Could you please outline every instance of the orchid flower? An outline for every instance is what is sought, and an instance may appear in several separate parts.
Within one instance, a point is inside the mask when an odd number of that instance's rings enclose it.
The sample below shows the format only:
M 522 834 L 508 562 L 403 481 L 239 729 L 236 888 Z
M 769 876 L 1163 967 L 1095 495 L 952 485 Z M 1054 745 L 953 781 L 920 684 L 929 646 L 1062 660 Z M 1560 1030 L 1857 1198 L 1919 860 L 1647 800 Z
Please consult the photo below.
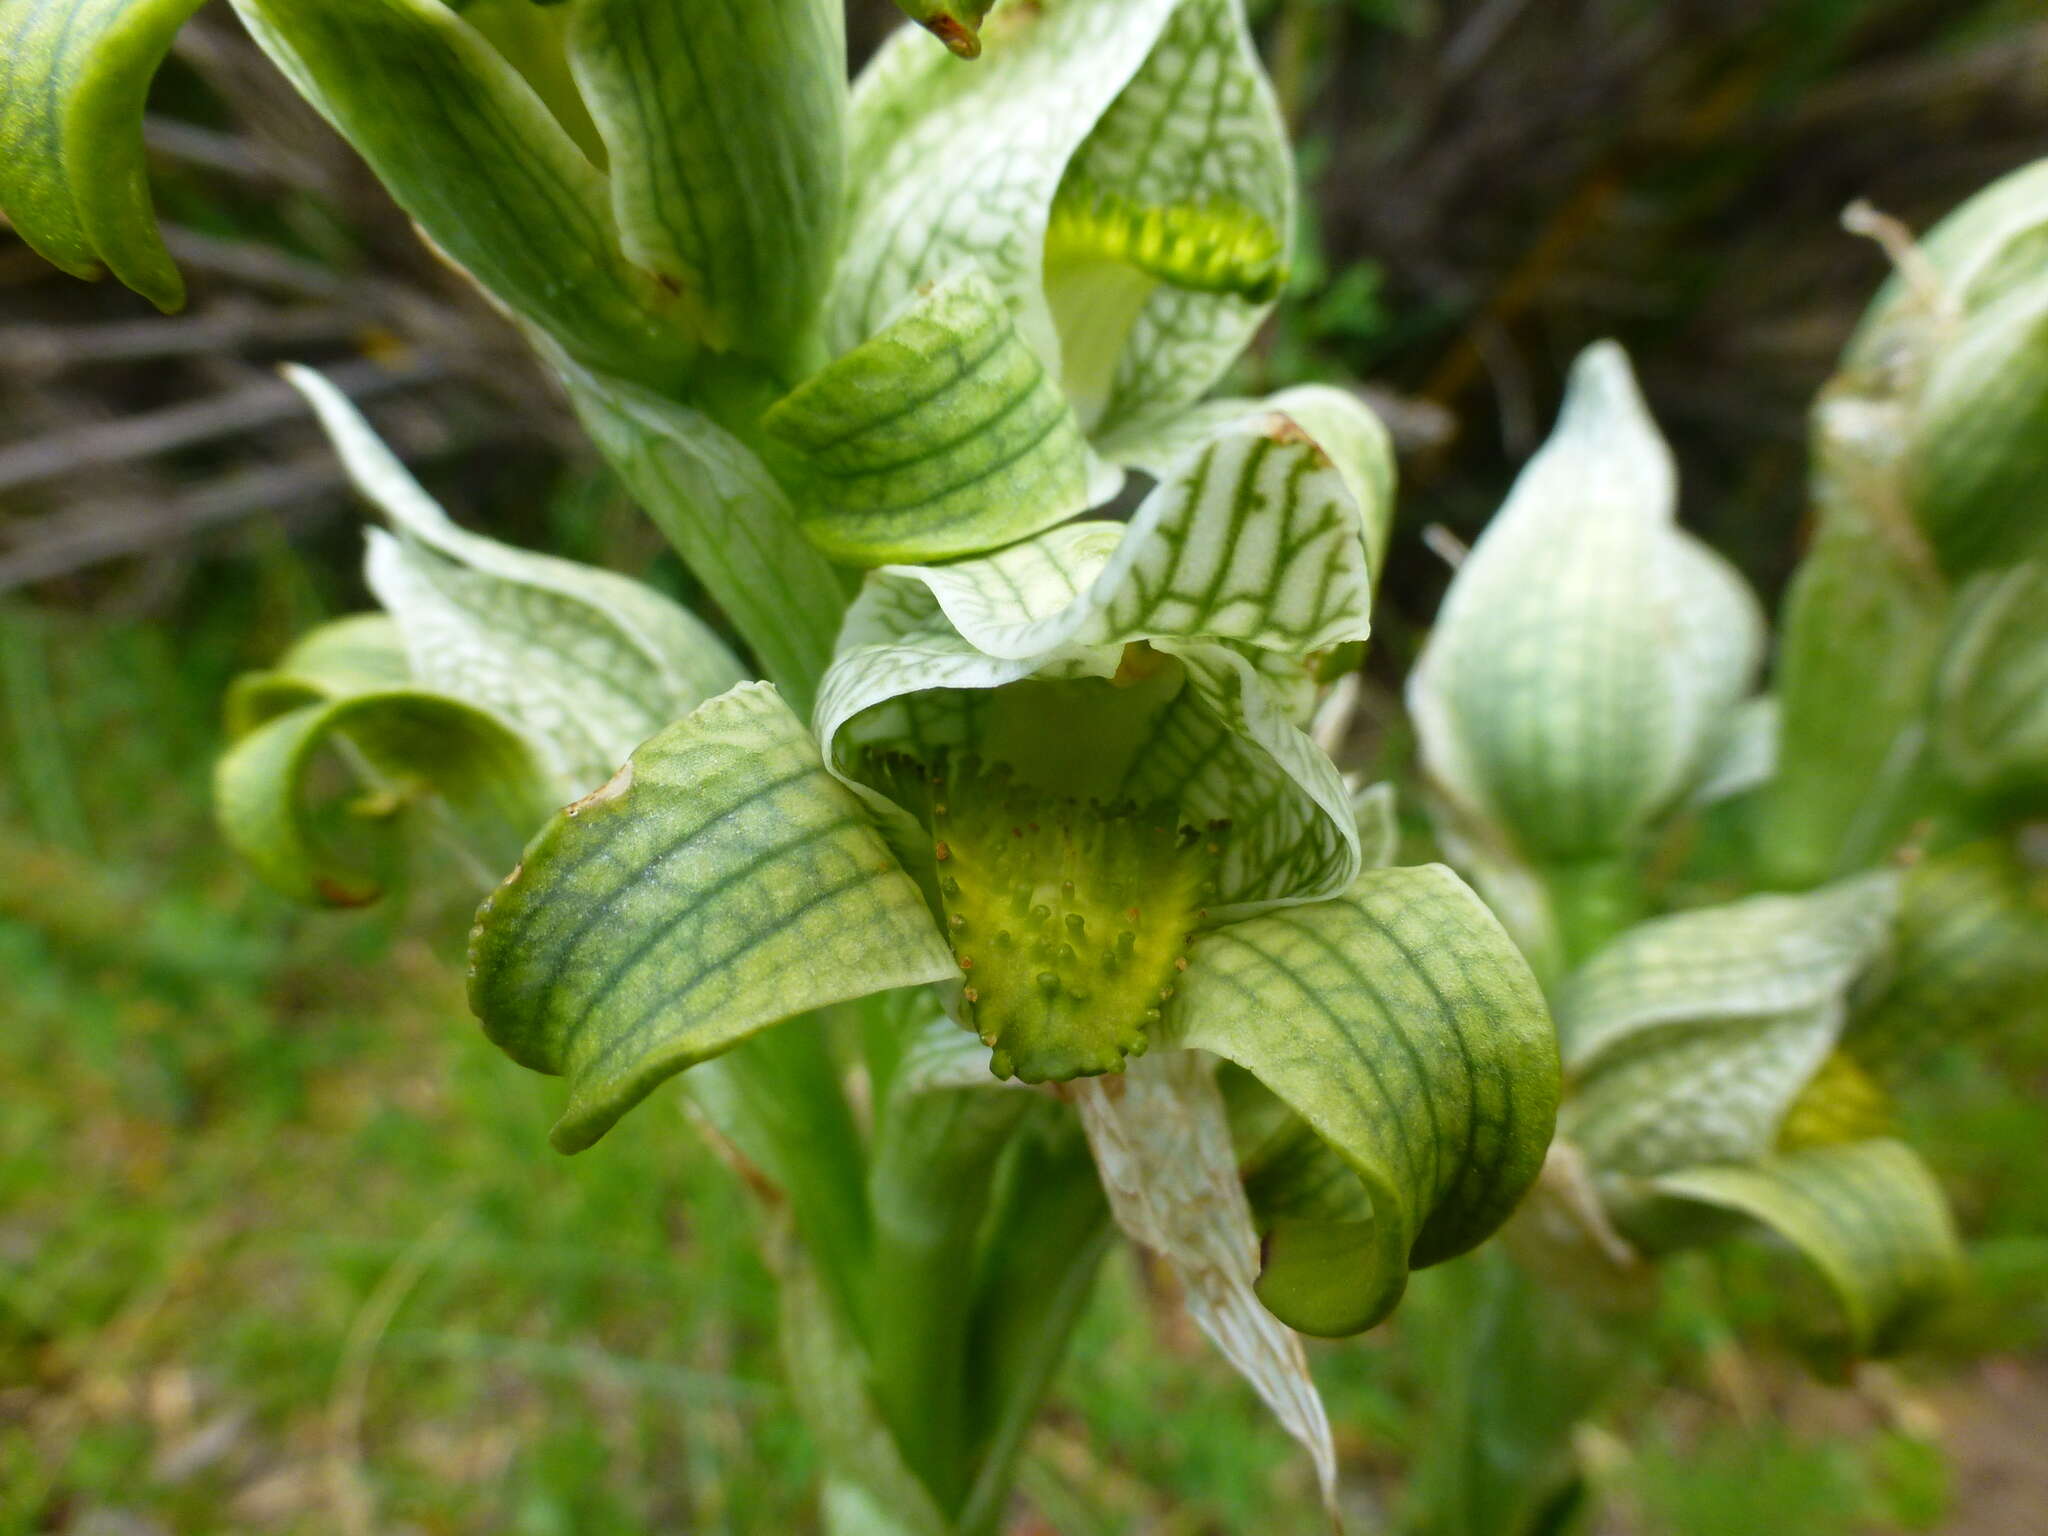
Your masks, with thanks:
M 557 1147 L 586 1148 L 662 1081 L 798 1014 L 912 986 L 937 987 L 917 1029 L 922 1079 L 1006 1096 L 1026 1084 L 1056 1085 L 1079 1109 L 1119 1221 L 1182 1270 L 1195 1314 L 1333 1477 L 1329 1435 L 1291 1328 L 1336 1335 L 1368 1328 L 1396 1304 L 1409 1269 L 1463 1252 L 1500 1223 L 1540 1165 L 1555 1109 L 1555 1049 L 1534 979 L 1494 919 L 1448 870 L 1379 868 L 1391 841 L 1354 796 L 1295 720 L 1320 652 L 1364 637 L 1392 475 L 1383 434 L 1351 397 L 1327 389 L 1290 390 L 1211 433 L 1186 453 L 1127 522 L 1081 521 L 964 562 L 877 569 L 851 609 L 809 729 L 766 683 L 725 689 L 732 659 L 648 592 L 605 591 L 610 633 L 570 626 L 567 601 L 606 578 L 455 532 L 332 387 L 300 374 L 352 471 L 400 532 L 373 536 L 369 575 L 405 641 L 413 679 L 466 701 L 561 783 L 589 784 L 608 746 L 649 732 L 609 777 L 550 819 L 480 914 L 471 952 L 472 1001 L 489 1034 L 517 1061 L 570 1079 Z M 267 735 L 326 730 L 382 763 L 361 723 L 393 690 L 385 683 L 260 724 L 226 762 L 224 785 L 267 780 L 289 801 Z M 323 641 L 251 690 L 317 673 Z M 261 860 L 267 816 L 237 835 Z

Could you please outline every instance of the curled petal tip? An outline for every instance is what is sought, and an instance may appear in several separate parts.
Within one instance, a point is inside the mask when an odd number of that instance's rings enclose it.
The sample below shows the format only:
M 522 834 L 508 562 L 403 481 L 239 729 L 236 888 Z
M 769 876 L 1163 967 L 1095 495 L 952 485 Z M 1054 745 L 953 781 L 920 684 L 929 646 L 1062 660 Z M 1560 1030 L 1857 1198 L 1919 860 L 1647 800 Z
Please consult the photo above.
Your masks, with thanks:
M 924 19 L 922 24 L 930 31 L 957 57 L 970 60 L 978 58 L 981 52 L 981 45 L 978 34 L 953 16 L 940 14 Z
M 989 7 L 989 0 L 898 0 L 899 6 L 915 21 L 934 35 L 957 57 L 970 60 L 979 57 L 982 49 L 978 28 Z

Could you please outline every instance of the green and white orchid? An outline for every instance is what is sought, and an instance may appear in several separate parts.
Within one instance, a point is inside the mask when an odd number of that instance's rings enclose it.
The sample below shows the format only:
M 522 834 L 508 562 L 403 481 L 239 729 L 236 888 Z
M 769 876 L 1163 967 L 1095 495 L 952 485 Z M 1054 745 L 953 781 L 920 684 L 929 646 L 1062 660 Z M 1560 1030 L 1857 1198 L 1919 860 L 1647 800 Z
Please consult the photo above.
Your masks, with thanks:
M 1326 1498 L 1335 1498 L 1332 1441 L 1293 1331 L 1355 1333 L 1395 1306 L 1410 1268 L 1462 1252 L 1499 1224 L 1538 1168 L 1555 1113 L 1555 1048 L 1534 979 L 1478 899 L 1443 868 L 1388 869 L 1384 795 L 1359 800 L 1305 730 L 1327 652 L 1364 641 L 1392 509 L 1393 461 L 1380 424 L 1339 389 L 1198 404 L 1278 293 L 1293 210 L 1286 141 L 1233 2 L 998 7 L 971 75 L 914 32 L 890 42 L 851 93 L 845 238 L 792 234 L 792 275 L 829 272 L 814 311 L 782 304 L 743 331 L 744 290 L 717 272 L 742 233 L 727 227 L 695 257 L 656 207 L 672 185 L 605 83 L 646 64 L 611 43 L 618 5 L 581 0 L 542 38 L 571 68 L 537 70 L 526 12 L 479 2 L 458 21 L 419 0 L 380 0 L 376 26 L 318 6 L 257 0 L 256 29 L 447 249 L 528 324 L 605 451 L 713 590 L 780 686 L 740 685 L 724 648 L 649 595 L 457 532 L 331 389 L 300 375 L 356 479 L 396 530 L 373 538 L 369 575 L 407 650 L 405 681 L 379 684 L 521 744 L 521 806 L 542 782 L 569 798 L 478 918 L 470 990 L 487 1032 L 517 1060 L 571 1081 L 557 1146 L 582 1149 L 664 1079 L 694 1065 L 692 1102 L 786 1192 L 834 1325 L 819 1335 L 911 1476 L 846 1479 L 900 1517 L 918 1485 L 950 1519 L 1005 1465 L 999 1439 L 959 1446 L 940 1432 L 972 1352 L 872 1301 L 873 1275 L 913 1295 L 993 1240 L 977 1228 L 1037 1083 L 1073 1101 L 1117 1219 L 1182 1270 L 1196 1317 L 1314 1455 Z M 419 42 L 406 67 L 461 68 L 485 117 L 519 105 L 521 134 L 601 137 L 621 252 L 670 281 L 660 348 L 631 356 L 632 331 L 522 297 L 466 251 L 497 238 L 461 212 L 472 189 L 373 122 L 362 82 L 393 66 L 386 25 Z M 223 818 L 236 842 L 299 890 L 356 900 L 369 883 L 329 869 L 302 805 L 319 743 L 337 741 L 384 791 L 368 809 L 464 807 L 477 795 L 448 749 L 385 750 L 367 724 L 400 707 L 293 658 L 249 694 L 299 706 L 289 726 L 260 715 L 222 768 Z M 869 1063 L 886 1112 L 849 1146 L 873 1187 L 849 1189 L 816 1136 L 761 1108 L 777 1063 L 796 1060 L 835 1125 L 814 1019 L 846 1009 L 895 1042 Z M 1127 522 L 1072 520 L 1115 494 L 1127 464 L 1158 481 Z M 889 1234 L 932 1201 L 959 1230 L 935 1255 Z M 913 1158 L 931 1118 L 962 1095 L 993 1097 Z M 837 561 L 874 567 L 847 608 Z M 954 1167 L 942 1202 L 928 1158 Z
M 1802 895 L 1766 895 L 1654 919 L 1622 934 L 1573 973 L 1557 996 L 1558 1020 L 1571 1087 L 1559 1137 L 1579 1152 L 1620 1232 L 1653 1253 L 1710 1240 L 1717 1228 L 1699 1219 L 1697 1207 L 1716 1207 L 1758 1221 L 1805 1254 L 1838 1296 L 1842 1354 L 1857 1356 L 1893 1350 L 1955 1287 L 1961 1257 L 1944 1197 L 1918 1157 L 1891 1133 L 1887 1096 L 1859 1058 L 1878 1044 L 1857 1022 L 1853 996 L 1886 968 L 1898 903 L 1898 877 L 1876 872 Z
M 1574 1323 L 1610 1307 L 1603 1284 L 1749 1217 L 1804 1251 L 1838 1294 L 1849 1351 L 1893 1348 L 1950 1283 L 1955 1238 L 1930 1176 L 1889 1132 L 1885 1092 L 1931 1025 L 1993 1023 L 2041 995 L 2044 904 L 2013 829 L 2043 796 L 2040 474 L 2040 168 L 1957 214 L 1880 301 L 1815 422 L 1824 534 L 1794 593 L 1775 700 L 1753 693 L 1765 628 L 1743 581 L 1676 524 L 1676 471 L 1618 347 L 1581 356 L 1556 431 L 1461 566 L 1408 690 L 1437 840 L 1493 909 L 1444 866 L 1397 867 L 1391 787 L 1352 784 L 1310 735 L 1331 661 L 1365 643 L 1393 510 L 1394 462 L 1379 422 L 1341 388 L 1208 399 L 1285 284 L 1295 217 L 1290 150 L 1236 0 L 904 0 L 913 19 L 849 86 L 838 0 L 234 0 L 250 31 L 420 226 L 529 336 L 611 467 L 673 543 L 745 650 L 637 581 L 483 539 L 448 519 L 331 386 L 294 371 L 357 485 L 382 512 L 365 573 L 385 612 L 327 625 L 234 691 L 217 799 L 226 836 L 273 885 L 329 905 L 373 900 L 419 837 L 490 887 L 470 941 L 469 1000 L 493 1042 L 569 1088 L 553 1144 L 581 1152 L 667 1081 L 766 1198 L 794 1396 L 821 1443 L 834 1531 L 986 1536 L 999 1528 L 1020 1445 L 1116 1222 L 1178 1271 L 1191 1313 L 1310 1453 L 1333 1512 L 1336 1456 L 1298 1334 L 1356 1334 L 1389 1314 L 1413 1270 L 1471 1250 L 1541 1181 L 1510 1237 L 1522 1276 L 1473 1312 L 1439 1489 L 1444 1531 L 1526 1533 L 1569 1472 L 1569 1425 L 1605 1390 L 1613 1349 L 1572 1361 Z M 0 0 L 0 203 L 29 242 L 75 273 L 113 272 L 166 308 L 182 290 L 150 216 L 139 148 L 143 92 L 193 0 Z M 1653 916 L 1650 856 L 1692 812 L 1765 783 L 1765 894 Z M 1941 818 L 1914 868 L 1875 871 L 1919 813 Z M 1135 469 L 1153 483 L 1128 516 L 1098 515 Z M 325 798 L 338 753 L 366 793 Z
M 1786 597 L 1776 683 L 1785 722 L 1781 761 L 1769 799 L 1765 857 L 1775 883 L 1806 888 L 1843 875 L 1883 855 L 1924 808 L 1930 775 L 1976 796 L 2017 790 L 2030 770 L 1997 761 L 2021 744 L 1990 739 L 2023 724 L 2024 707 L 1985 709 L 1993 695 L 2038 693 L 2017 657 L 2029 648 L 2013 600 L 2048 549 L 2039 488 L 2048 393 L 2048 278 L 2040 259 L 2048 229 L 2048 161 L 2015 170 L 1963 203 L 1916 244 L 1905 228 L 1865 207 L 1854 210 L 1853 225 L 1883 241 L 1898 270 L 1868 309 L 1812 413 L 1812 470 L 1818 531 Z
M 1735 572 L 1675 526 L 1676 472 L 1619 348 L 1601 343 L 1577 360 L 1557 428 L 1457 571 L 1408 690 L 1440 845 L 1478 884 L 1543 976 L 1558 1026 L 1565 1076 L 1558 1134 L 1542 1177 L 1474 1301 L 1462 1402 L 1420 1478 L 1453 1532 L 1533 1532 L 1575 1478 L 1568 1428 L 1615 1390 L 1652 1314 L 1659 1258 L 1718 1242 L 1746 1223 L 1802 1255 L 1836 1300 L 1802 1329 L 1832 1362 L 1897 1351 L 1957 1288 L 1959 1245 L 1939 1185 L 1893 1128 L 1889 1093 L 1933 1036 L 1927 1020 L 2006 1022 L 2033 975 L 2040 920 L 2011 857 L 1988 845 L 1927 860 L 1908 874 L 1868 868 L 1801 894 L 1762 894 L 1650 916 L 1660 898 L 1650 871 L 1723 800 L 1722 827 L 1741 827 L 1776 772 L 1777 701 L 1749 693 L 1765 644 L 1760 610 Z M 2030 568 L 1997 579 L 2009 602 L 1972 605 L 1948 642 L 1946 680 L 1930 702 L 1943 772 L 2003 805 L 2028 781 L 2032 712 L 2017 702 L 2041 657 L 2019 616 Z M 1555 1379 L 1526 1399 L 1482 1380 L 1486 1352 L 1536 1362 Z M 1787 704 L 1802 751 L 1819 743 L 1803 680 Z M 1860 675 L 1890 659 L 1868 649 L 1854 663 Z
M 1804 895 L 1766 895 L 1641 920 L 1647 839 L 1677 812 L 1759 784 L 1772 773 L 1768 701 L 1742 702 L 1762 654 L 1762 617 L 1738 576 L 1673 525 L 1674 468 L 1618 348 L 1603 343 L 1578 360 L 1557 429 L 1459 569 L 1408 691 L 1447 849 L 1466 861 L 1549 981 L 1567 1077 L 1557 1157 L 1591 1188 L 1563 1185 L 1593 1222 L 1656 1252 L 1716 1235 L 1696 1207 L 1715 1204 L 1761 1220 L 1807 1252 L 1841 1295 L 1856 1351 L 1893 1345 L 1951 1287 L 1956 1243 L 1937 1187 L 1905 1146 L 1885 1138 L 1881 1091 L 1857 1062 L 1894 1028 L 1857 1031 L 1855 1002 L 1878 988 L 1891 963 L 1900 882 L 1892 872 L 1866 873 Z
M 1327 1431 L 1291 1332 L 1356 1333 L 1393 1308 L 1410 1267 L 1452 1257 L 1498 1226 L 1540 1165 L 1555 1111 L 1555 1050 L 1534 978 L 1478 899 L 1443 868 L 1367 868 L 1389 842 L 1355 798 L 1295 721 L 1322 650 L 1364 638 L 1391 474 L 1377 425 L 1344 394 L 1294 390 L 1210 434 L 1124 523 L 1080 521 L 972 561 L 876 570 L 853 605 L 809 731 L 768 684 L 745 684 L 696 704 L 733 666 L 717 642 L 642 590 L 576 609 L 593 585 L 617 582 L 455 532 L 330 386 L 300 374 L 354 473 L 400 531 L 372 536 L 370 578 L 409 643 L 413 683 L 446 691 L 585 794 L 549 821 L 481 912 L 472 943 L 471 997 L 489 1035 L 521 1063 L 570 1078 L 556 1146 L 579 1151 L 663 1080 L 795 1015 L 924 983 L 965 1030 L 919 1048 L 955 1084 L 1064 1083 L 1083 1115 L 1119 1219 L 1183 1270 L 1196 1315 L 1334 1476 Z M 228 792 L 270 769 L 282 715 L 249 734 L 223 766 L 223 815 L 263 868 L 282 862 L 261 840 L 300 785 L 272 772 L 269 799 Z M 315 703 L 294 731 L 338 734 L 377 771 L 390 761 L 361 723 L 390 691 L 383 676 L 344 714 Z M 664 707 L 679 713 L 593 789 L 602 755 Z M 317 669 L 291 659 L 252 692 Z

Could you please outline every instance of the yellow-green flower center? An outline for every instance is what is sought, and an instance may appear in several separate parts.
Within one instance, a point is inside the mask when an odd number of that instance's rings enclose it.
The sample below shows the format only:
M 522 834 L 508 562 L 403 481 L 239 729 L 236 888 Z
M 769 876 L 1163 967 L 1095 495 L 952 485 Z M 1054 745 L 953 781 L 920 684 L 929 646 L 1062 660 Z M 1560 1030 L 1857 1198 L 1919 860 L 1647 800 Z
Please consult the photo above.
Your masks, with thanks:
M 928 818 L 946 931 L 964 978 L 962 1020 L 991 1047 L 994 1073 L 1028 1082 L 1058 1081 L 1120 1070 L 1126 1058 L 1143 1052 L 1188 963 L 1187 948 L 1213 894 L 1226 825 L 1188 826 L 1172 805 L 1105 804 L 1046 793 L 1017 779 L 1005 765 L 986 768 L 971 759 L 948 764 L 930 779 Z

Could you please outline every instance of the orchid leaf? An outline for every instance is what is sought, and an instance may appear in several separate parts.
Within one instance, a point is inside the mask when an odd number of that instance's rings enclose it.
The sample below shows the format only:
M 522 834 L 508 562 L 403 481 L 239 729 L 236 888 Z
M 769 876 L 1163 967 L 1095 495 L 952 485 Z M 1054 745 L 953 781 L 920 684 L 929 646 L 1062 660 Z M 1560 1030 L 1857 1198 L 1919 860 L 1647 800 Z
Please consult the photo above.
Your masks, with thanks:
M 1219 1055 L 1245 1069 L 1290 1108 L 1353 1175 L 1343 1189 L 1321 1188 L 1309 1199 L 1299 1181 L 1267 1181 L 1276 1198 L 1260 1213 L 1265 1254 L 1258 1295 L 1283 1321 L 1307 1332 L 1336 1335 L 1369 1328 L 1394 1308 L 1411 1268 L 1443 1261 L 1477 1244 L 1500 1224 L 1541 1167 L 1557 1108 L 1557 1063 L 1548 1012 L 1525 961 L 1473 893 L 1442 866 L 1368 871 L 1342 898 L 1279 910 L 1199 936 L 1167 1023 L 1173 1042 Z
M 393 812 L 424 799 L 448 817 L 460 847 L 478 861 L 484 881 L 513 861 L 523 840 L 556 803 L 553 782 L 522 739 L 491 716 L 455 699 L 409 689 L 377 689 L 304 703 L 272 715 L 239 739 L 216 765 L 215 812 L 228 843 L 275 889 L 310 904 L 352 906 L 375 900 L 383 888 L 375 872 L 332 843 L 310 803 L 318 764 L 328 748 L 341 748 L 382 801 L 344 811 L 356 834 L 374 834 Z
M 1060 239 L 1073 228 L 1058 218 L 1048 261 L 1048 285 L 1071 391 L 1094 409 L 1091 431 L 1170 416 L 1201 398 L 1236 358 L 1270 309 L 1282 278 L 1294 222 L 1294 170 L 1283 119 L 1250 37 L 1242 0 L 1182 0 L 1139 70 L 1087 137 L 1066 170 L 1059 206 L 1077 210 L 1082 239 Z M 1185 231 L 1179 272 L 1166 260 L 1145 288 L 1125 337 L 1103 325 L 1103 289 L 1115 292 L 1117 264 L 1090 249 L 1088 226 L 1114 211 L 1175 211 Z M 1248 243 L 1253 264 L 1226 277 L 1196 268 L 1204 259 L 1221 265 L 1215 246 Z M 1088 358 L 1111 341 L 1117 344 L 1088 379 Z M 1092 326 L 1108 333 L 1098 342 L 1086 335 Z
M 584 426 L 626 486 L 725 612 L 772 680 L 795 707 L 807 709 L 831 656 L 848 590 L 827 558 L 803 537 L 787 495 L 752 450 L 700 412 L 619 379 L 605 379 L 570 365 L 558 369 Z
M 1053 6 L 1012 2 L 996 8 L 981 29 L 982 56 L 967 69 L 908 26 L 885 42 L 854 85 L 848 147 L 851 179 L 847 242 L 827 307 L 827 341 L 839 354 L 875 334 L 920 286 L 974 262 L 1016 313 L 1019 332 L 1048 367 L 1057 367 L 1060 347 L 1043 289 L 1044 248 L 1055 193 L 1074 153 L 1153 47 L 1178 0 L 1088 0 Z
M 806 535 L 825 552 L 852 563 L 875 564 L 894 559 L 943 559 L 1007 545 L 1060 522 L 1113 493 L 1117 476 L 1091 488 L 1091 456 L 1068 403 L 1039 357 L 1022 341 L 1001 298 L 978 270 L 968 268 L 921 291 L 889 325 L 780 401 L 763 419 L 767 432 L 795 455 L 804 483 L 802 513 Z
M 349 140 L 429 240 L 508 309 L 588 365 L 655 385 L 671 385 L 682 376 L 697 346 L 685 307 L 654 275 L 634 265 L 622 249 L 606 180 L 514 67 L 456 13 L 436 0 L 237 0 L 237 10 L 257 41 L 315 107 Z
M 586 1148 L 664 1079 L 792 1015 L 841 1000 L 958 974 L 920 893 L 897 865 L 856 799 L 825 771 L 810 737 L 770 686 L 747 683 L 708 702 L 640 747 L 611 782 L 551 820 L 528 847 L 523 865 L 482 907 L 471 945 L 471 1003 L 491 1038 L 524 1066 L 570 1077 L 570 1102 L 551 1139 L 563 1152 Z
M 1431 775 L 1468 813 L 1498 824 L 1533 861 L 1566 861 L 1619 854 L 1692 783 L 1761 654 L 1762 620 L 1753 600 L 1725 564 L 1674 527 L 1675 470 L 1619 348 L 1603 342 L 1580 357 L 1555 434 L 1523 471 L 1507 503 L 1461 565 L 1408 692 Z
M 786 369 L 796 359 L 824 293 L 838 241 L 844 165 L 845 57 L 843 6 L 834 0 L 695 0 L 686 8 L 651 0 L 577 0 L 570 27 L 571 64 L 608 152 L 611 203 L 626 258 L 680 291 L 707 342 L 722 350 L 739 350 Z
M 0 204 L 17 233 L 45 258 L 76 277 L 96 278 L 105 270 L 167 312 L 184 301 L 184 284 L 158 232 L 150 197 L 142 133 L 144 102 L 151 81 L 179 29 L 201 0 L 5 0 L 0 5 Z
M 1785 601 L 1775 683 L 1781 710 L 1779 765 L 1765 804 L 1760 858 L 1776 884 L 1813 886 L 1881 857 L 1903 813 L 1887 806 L 1918 759 L 1930 673 L 1939 650 L 1948 596 L 1923 542 L 1912 529 L 1897 489 L 1900 444 L 1906 429 L 1899 402 L 1855 394 L 1852 380 L 1824 394 L 1813 415 L 1815 497 L 1820 520 L 1818 535 L 1793 577 Z
M 828 1536 L 949 1536 L 953 1529 L 914 1472 L 909 1468 L 872 1395 L 867 1357 L 846 1321 L 838 1315 L 805 1253 L 785 1238 L 775 1253 L 780 1307 L 780 1342 L 791 1388 L 805 1423 L 823 1440 L 819 1448 L 827 1469 L 824 1504 Z
M 2048 562 L 2034 561 L 1976 579 L 1957 594 L 1955 622 L 1934 676 L 1933 741 L 1948 771 L 1967 788 L 1982 794 L 2023 794 L 2048 789 Z
M 1337 1460 L 1327 1415 L 1316 1389 L 1300 1341 L 1257 1299 L 1258 1237 L 1238 1175 L 1223 1102 L 1214 1085 L 1212 1064 L 1193 1052 L 1171 1051 L 1133 1063 L 1121 1078 L 1078 1080 L 1070 1089 L 1090 1141 L 1112 1213 L 1125 1232 L 1169 1261 L 1182 1283 L 1189 1313 L 1314 1461 L 1325 1507 L 1335 1513 Z
M 1699 1167 L 1667 1175 L 1654 1183 L 1660 1193 L 1725 1209 L 1752 1218 L 1800 1251 L 1824 1277 L 1843 1308 L 1851 1353 L 1882 1355 L 1893 1352 L 1957 1289 L 1962 1257 L 1945 1198 L 1926 1166 L 1903 1142 L 1879 1139 L 1784 1154 L 1750 1166 Z
M 639 741 L 741 678 L 739 664 L 703 623 L 651 589 L 616 574 L 507 546 L 456 527 L 339 393 L 310 370 L 293 369 L 289 376 L 313 404 L 359 490 L 385 513 L 396 533 L 372 533 L 367 571 L 372 587 L 397 620 L 419 683 L 491 710 L 534 740 L 552 769 L 577 791 L 600 784 Z

